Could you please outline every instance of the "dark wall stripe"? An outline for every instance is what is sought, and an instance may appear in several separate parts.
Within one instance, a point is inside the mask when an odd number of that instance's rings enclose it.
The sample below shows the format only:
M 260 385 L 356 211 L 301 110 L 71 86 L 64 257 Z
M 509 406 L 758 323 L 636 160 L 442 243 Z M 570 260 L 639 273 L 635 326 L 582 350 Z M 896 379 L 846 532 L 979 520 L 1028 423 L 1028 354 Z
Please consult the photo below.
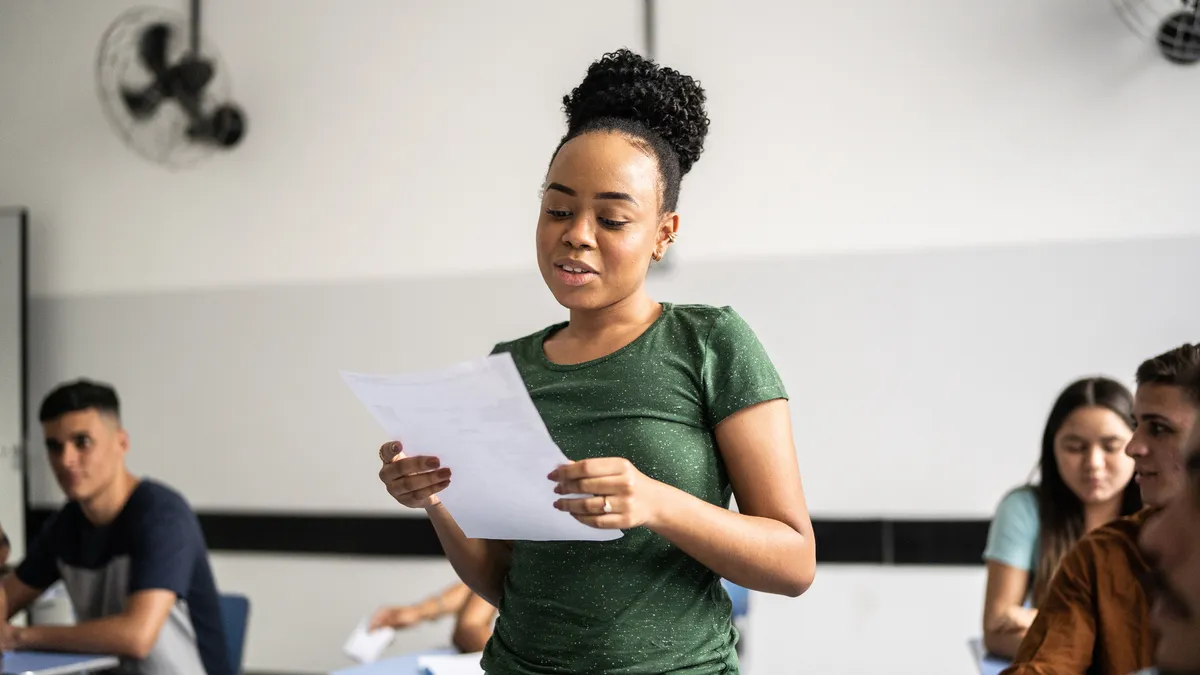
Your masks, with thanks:
M 428 519 L 379 516 L 315 515 L 217 512 L 207 511 L 198 513 L 210 550 L 221 552 L 239 552 L 399 557 L 414 556 L 443 556 L 443 550 Z M 986 520 L 859 520 L 817 519 L 813 522 L 819 562 L 838 564 L 916 565 L 980 565 L 988 526 Z M 38 531 L 54 511 L 43 508 L 33 508 L 27 524 L 30 537 Z

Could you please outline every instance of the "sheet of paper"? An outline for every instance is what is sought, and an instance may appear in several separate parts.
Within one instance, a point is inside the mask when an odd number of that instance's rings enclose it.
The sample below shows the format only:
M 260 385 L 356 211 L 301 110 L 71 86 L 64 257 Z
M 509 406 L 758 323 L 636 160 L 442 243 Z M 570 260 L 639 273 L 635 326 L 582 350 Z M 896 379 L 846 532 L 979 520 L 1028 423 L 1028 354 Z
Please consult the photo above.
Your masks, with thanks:
M 481 659 L 481 653 L 468 653 L 466 654 L 444 655 L 430 655 L 418 657 L 418 668 L 422 670 L 423 675 L 485 675 L 480 665 Z
M 436 371 L 392 376 L 370 375 L 341 371 L 343 379 L 391 438 L 402 442 L 406 456 L 436 456 L 452 473 L 449 486 L 438 495 L 468 538 L 537 541 L 587 540 L 604 541 L 621 538 L 621 531 L 591 528 L 553 507 L 555 483 L 545 476 L 568 460 L 551 438 L 509 353 L 501 353 Z
M 391 628 L 380 628 L 369 632 L 369 618 L 364 618 L 356 627 L 347 640 L 343 649 L 345 654 L 357 662 L 366 664 L 376 661 L 383 652 L 392 642 L 395 636 L 395 630 Z

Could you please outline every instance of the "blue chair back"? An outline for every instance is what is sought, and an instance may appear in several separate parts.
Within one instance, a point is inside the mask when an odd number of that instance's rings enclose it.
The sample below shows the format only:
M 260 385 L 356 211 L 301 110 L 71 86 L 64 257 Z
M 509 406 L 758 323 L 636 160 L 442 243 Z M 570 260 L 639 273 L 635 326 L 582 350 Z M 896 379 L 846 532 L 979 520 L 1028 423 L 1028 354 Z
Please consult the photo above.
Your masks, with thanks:
M 748 614 L 749 594 L 748 589 L 737 585 L 722 578 L 722 584 L 731 599 L 733 605 L 732 618 L 737 619 L 743 618 Z
M 222 594 L 220 598 L 220 605 L 226 645 L 233 672 L 239 675 L 242 671 L 244 647 L 247 632 L 250 607 L 248 597 L 238 594 Z

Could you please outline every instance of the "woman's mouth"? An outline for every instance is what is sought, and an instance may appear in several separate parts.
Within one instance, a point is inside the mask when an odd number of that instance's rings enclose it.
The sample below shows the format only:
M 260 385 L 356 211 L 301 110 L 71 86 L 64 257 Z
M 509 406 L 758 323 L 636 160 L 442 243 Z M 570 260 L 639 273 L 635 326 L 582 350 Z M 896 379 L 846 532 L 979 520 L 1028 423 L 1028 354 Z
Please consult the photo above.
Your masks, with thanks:
M 581 262 L 566 260 L 563 260 L 554 262 L 555 274 L 560 281 L 565 284 L 571 286 L 580 286 L 589 282 L 599 276 L 597 272 L 589 266 Z

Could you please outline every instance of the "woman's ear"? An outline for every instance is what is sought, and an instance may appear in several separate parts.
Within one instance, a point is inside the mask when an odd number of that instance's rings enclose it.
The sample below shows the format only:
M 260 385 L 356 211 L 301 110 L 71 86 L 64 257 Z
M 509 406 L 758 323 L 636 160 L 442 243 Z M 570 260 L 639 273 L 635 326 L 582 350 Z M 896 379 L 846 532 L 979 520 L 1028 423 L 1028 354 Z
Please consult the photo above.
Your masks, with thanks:
M 658 229 L 653 257 L 656 261 L 662 260 L 670 246 L 676 241 L 678 235 L 679 215 L 675 211 L 664 215 L 660 221 Z

